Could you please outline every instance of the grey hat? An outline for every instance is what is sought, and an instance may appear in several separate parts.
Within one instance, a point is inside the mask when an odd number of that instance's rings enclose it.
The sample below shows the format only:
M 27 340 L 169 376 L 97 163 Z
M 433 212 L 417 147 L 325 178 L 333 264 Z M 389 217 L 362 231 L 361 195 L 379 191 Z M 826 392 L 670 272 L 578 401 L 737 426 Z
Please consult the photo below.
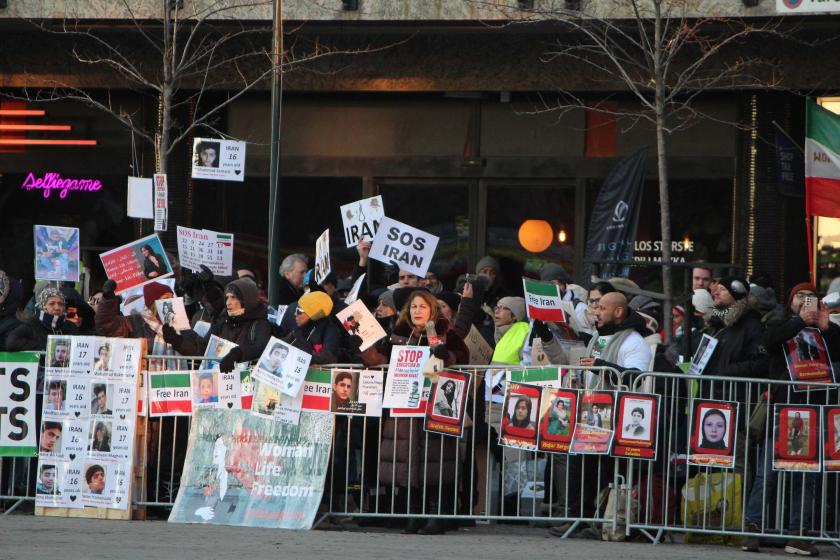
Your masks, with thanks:
M 386 290 L 379 296 L 378 301 L 396 311 L 394 300 L 394 292 L 391 290 Z
M 546 263 L 542 268 L 540 272 L 540 281 L 547 281 L 558 280 L 564 284 L 568 284 L 572 281 L 562 265 L 555 263 Z
M 488 255 L 481 258 L 478 262 L 475 271 L 478 275 L 482 269 L 489 267 L 494 269 L 497 273 L 497 274 L 501 272 L 499 261 L 495 258 Z

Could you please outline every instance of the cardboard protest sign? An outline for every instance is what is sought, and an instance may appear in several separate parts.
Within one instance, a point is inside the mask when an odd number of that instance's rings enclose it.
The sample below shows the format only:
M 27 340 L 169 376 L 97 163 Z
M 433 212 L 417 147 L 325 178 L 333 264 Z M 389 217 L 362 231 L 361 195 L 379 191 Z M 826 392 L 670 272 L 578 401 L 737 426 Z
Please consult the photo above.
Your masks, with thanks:
M 360 370 L 336 369 L 331 371 L 332 391 L 330 409 L 333 413 L 342 415 L 380 417 L 382 409 L 383 389 L 383 372 L 379 370 Z
M 528 450 L 537 450 L 537 424 L 540 407 L 541 387 L 517 383 L 508 383 L 502 411 L 501 430 L 499 444 L 505 446 Z
M 183 298 L 178 297 L 155 301 L 155 304 L 158 316 L 162 323 L 172 327 L 179 332 L 183 331 L 190 330 L 190 324 L 186 312 Z
M 800 405 L 774 404 L 773 469 L 779 471 L 819 472 L 821 468 L 821 448 L 820 427 L 822 418 L 821 407 L 817 406 Z
M 692 375 L 701 375 L 705 369 L 708 362 L 711 358 L 718 343 L 718 340 L 704 333 L 693 357 L 692 357 L 688 373 Z
M 386 336 L 386 333 L 380 324 L 367 308 L 362 300 L 358 300 L 336 314 L 337 319 L 339 320 L 346 331 L 352 336 L 358 336 L 363 340 L 359 350 L 364 351 Z
M 67 368 L 55 368 L 47 379 L 48 392 L 44 399 L 39 447 L 39 463 L 36 502 L 37 506 L 76 508 L 90 507 L 127 509 L 132 474 L 137 401 L 136 390 L 144 341 L 135 339 L 92 337 L 69 337 L 70 350 Z M 56 347 L 68 337 L 61 337 L 51 346 Z
M 149 409 L 151 417 L 166 416 L 190 416 L 192 412 L 192 398 L 191 371 L 150 371 L 148 376 L 149 382 Z
M 613 416 L 615 393 L 610 391 L 583 391 L 581 395 L 580 403 L 578 409 L 578 417 L 570 448 L 570 453 L 589 454 L 609 454 L 615 430 Z
M 80 264 L 79 228 L 35 225 L 34 230 L 35 256 L 35 278 L 41 280 L 77 282 L 79 278 Z
M 424 377 L 423 372 L 425 364 L 430 355 L 430 348 L 426 346 L 394 346 L 391 353 L 391 357 L 387 373 L 383 403 L 383 408 L 404 408 L 413 409 L 419 406 L 421 398 L 421 392 L 424 385 Z
M 692 408 L 688 463 L 692 465 L 716 467 L 729 469 L 734 468 L 739 404 L 733 401 L 696 400 Z
M 346 245 L 347 248 L 355 247 L 361 239 L 373 239 L 385 215 L 381 196 L 376 196 L 340 206 Z
M 39 364 L 39 355 L 33 352 L 0 352 L 0 457 L 31 457 L 37 455 L 36 396 L 37 377 Z
M 166 231 L 168 228 L 168 186 L 166 174 L 153 174 L 154 196 L 154 231 Z
M 127 217 L 150 219 L 154 219 L 154 204 L 153 183 L 152 179 L 136 177 L 128 177 L 127 212 Z
M 538 449 L 542 451 L 562 453 L 568 453 L 576 424 L 578 400 L 578 391 L 571 389 L 564 389 L 545 386 L 542 390 L 539 420 L 539 428 Z
M 194 138 L 193 145 L 193 157 L 191 177 L 195 179 L 206 179 L 211 180 L 244 182 L 246 151 L 246 143 L 232 140 L 199 138 Z
M 169 519 L 173 523 L 188 523 L 294 529 L 310 529 L 321 502 L 332 440 L 333 415 L 302 412 L 298 425 L 294 426 L 264 418 L 247 411 L 201 409 L 194 415 L 180 488 Z
M 470 354 L 470 364 L 477 365 L 486 365 L 490 363 L 493 353 L 493 348 L 487 342 L 475 326 L 472 324 L 470 330 L 464 340 Z
M 297 397 L 303 384 L 311 359 L 311 355 L 288 344 L 272 336 L 259 359 L 253 375 L 254 379 L 270 385 L 284 394 L 291 397 Z
M 840 471 L 840 407 L 836 406 L 823 406 L 823 425 L 824 427 L 822 431 L 823 437 L 824 470 L 828 472 L 833 471 Z
M 424 277 L 430 266 L 439 241 L 438 237 L 387 217 L 384 217 L 374 238 L 369 255 L 369 257 L 387 264 L 393 264 L 420 277 Z
M 818 328 L 805 327 L 796 336 L 785 343 L 785 355 L 788 371 L 792 381 L 815 383 L 834 383 L 834 372 L 833 367 L 826 343 Z M 803 385 L 794 385 L 794 391 L 816 390 L 818 387 Z
M 326 229 L 316 240 L 315 254 L 314 275 L 316 283 L 320 285 L 329 274 L 331 270 L 329 242 L 329 229 Z
M 619 392 L 617 403 L 616 428 L 616 437 L 611 455 L 615 457 L 627 457 L 636 459 L 655 460 L 657 451 L 657 444 L 660 396 L 653 394 L 646 394 Z
M 424 424 L 424 429 L 429 432 L 458 437 L 462 437 L 463 433 L 466 414 L 466 406 L 471 376 L 467 373 L 447 371 L 440 371 L 437 382 L 433 386 L 428 402 Z
M 181 226 L 177 226 L 177 241 L 180 267 L 199 272 L 202 264 L 210 269 L 214 275 L 229 276 L 233 274 L 232 266 L 233 258 L 234 234 L 220 233 L 204 229 L 200 230 Z
M 131 288 L 153 282 L 171 275 L 173 272 L 157 234 L 153 234 L 143 238 L 101 254 L 100 258 L 107 277 L 117 283 L 116 293 L 121 293 Z
M 560 303 L 561 299 L 558 286 L 551 282 L 541 282 L 527 278 L 523 278 L 524 295 L 526 303 L 526 309 L 528 318 L 533 319 L 538 319 L 542 321 L 566 322 L 566 317 Z

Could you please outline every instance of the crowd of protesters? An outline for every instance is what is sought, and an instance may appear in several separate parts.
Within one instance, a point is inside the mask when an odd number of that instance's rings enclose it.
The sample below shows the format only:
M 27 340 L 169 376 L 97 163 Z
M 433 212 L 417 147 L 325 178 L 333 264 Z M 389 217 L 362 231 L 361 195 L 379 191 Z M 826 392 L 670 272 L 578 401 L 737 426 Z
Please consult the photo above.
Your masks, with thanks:
M 784 344 L 807 326 L 819 328 L 832 355 L 840 356 L 840 329 L 826 304 L 804 305 L 820 296 L 810 283 L 797 284 L 783 300 L 775 296 L 772 279 L 763 274 L 745 278 L 698 267 L 692 270 L 692 293 L 685 294 L 672 309 L 674 341 L 664 344 L 661 304 L 628 278 L 601 279 L 587 288 L 575 284 L 562 266 L 548 262 L 539 272 L 539 280 L 555 283 L 563 300 L 570 303 L 574 320 L 562 325 L 527 319 L 523 294 L 504 285 L 499 261 L 488 255 L 479 260 L 474 273 L 461 276 L 454 286 L 445 286 L 433 271 L 422 277 L 369 261 L 370 241 L 360 241 L 357 247 L 358 259 L 349 278 L 330 273 L 320 285 L 315 283 L 305 255 L 291 254 L 282 261 L 279 305 L 288 306 L 285 314 L 275 318 L 250 266 L 237 264 L 234 278 L 219 278 L 206 269 L 196 273 L 179 270 L 175 289 L 156 281 L 143 286 L 143 310 L 123 317 L 114 281 L 108 280 L 85 300 L 73 287 L 39 282 L 31 295 L 24 293 L 23 283 L 0 272 L 0 351 L 44 351 L 49 334 L 145 338 L 150 355 L 203 355 L 212 334 L 238 344 L 220 360 L 221 372 L 231 371 L 236 363 L 258 359 L 272 335 L 312 355 L 312 364 L 357 364 L 369 367 L 387 365 L 394 345 L 427 345 L 444 366 L 469 365 L 469 351 L 463 340 L 474 327 L 494 350 L 489 368 L 532 365 L 534 342 L 538 341 L 549 364 L 570 364 L 572 348 L 582 349 L 581 367 L 606 366 L 623 373 L 648 371 L 679 372 L 678 363 L 689 360 L 684 348 L 696 349 L 704 333 L 719 341 L 702 375 L 788 380 Z M 484 493 L 487 466 L 480 447 L 463 450 L 456 438 L 423 434 L 421 422 L 392 419 L 385 409 L 381 420 L 336 422 L 335 470 L 342 473 L 329 487 L 341 489 L 363 468 L 387 490 L 392 511 L 406 513 L 479 514 L 489 499 Z M 506 452 L 496 448 L 505 381 L 489 373 L 483 376 L 484 390 L 472 391 L 467 407 L 476 442 L 492 442 L 486 456 L 504 463 Z M 569 456 L 565 469 L 581 490 L 568 493 L 563 517 L 594 517 L 596 489 L 612 474 L 597 457 Z M 362 353 L 359 338 L 349 334 L 335 317 L 354 281 L 368 273 L 359 295 L 388 335 Z M 771 443 L 766 436 L 759 441 L 751 488 L 745 488 L 744 526 L 748 532 L 762 532 L 768 498 L 778 473 L 770 469 L 767 459 Z M 179 333 L 156 316 L 155 301 L 183 295 L 193 324 L 204 322 L 210 325 L 204 335 L 192 330 Z M 452 519 L 420 517 L 401 522 L 404 532 L 438 534 L 459 528 Z M 811 525 L 810 508 L 791 508 L 789 527 L 794 534 Z M 815 556 L 817 548 L 802 539 L 790 541 L 788 552 Z M 815 500 L 813 477 L 807 477 L 801 489 L 806 504 Z M 357 444 L 363 437 L 379 439 L 379 446 Z M 744 550 L 758 550 L 758 539 L 745 541 Z M 568 524 L 550 529 L 557 536 L 568 533 Z M 549 490 L 546 503 L 555 498 Z

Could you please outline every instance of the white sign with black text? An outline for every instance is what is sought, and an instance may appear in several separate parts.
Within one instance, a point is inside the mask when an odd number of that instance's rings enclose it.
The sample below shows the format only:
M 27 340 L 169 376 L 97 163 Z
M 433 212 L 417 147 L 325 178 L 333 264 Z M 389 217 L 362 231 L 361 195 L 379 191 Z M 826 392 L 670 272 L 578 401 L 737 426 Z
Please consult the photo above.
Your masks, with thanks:
M 370 252 L 370 258 L 389 264 L 393 264 L 420 277 L 424 277 L 430 266 L 439 241 L 438 237 L 387 217 L 384 217 L 374 238 Z
M 194 138 L 192 170 L 191 177 L 195 179 L 201 179 L 244 182 L 246 143 L 238 141 L 220 139 Z

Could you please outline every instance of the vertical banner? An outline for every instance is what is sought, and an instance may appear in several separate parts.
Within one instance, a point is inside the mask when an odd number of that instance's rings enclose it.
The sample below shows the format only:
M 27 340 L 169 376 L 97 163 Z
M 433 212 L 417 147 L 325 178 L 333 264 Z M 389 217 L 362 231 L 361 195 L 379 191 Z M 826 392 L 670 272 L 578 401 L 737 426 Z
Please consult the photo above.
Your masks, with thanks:
M 0 457 L 32 457 L 37 455 L 37 429 L 35 412 L 37 376 L 39 364 L 39 355 L 33 352 L 22 352 L 14 353 L 0 352 Z
M 527 318 L 553 322 L 566 322 L 566 317 L 560 303 L 561 299 L 558 286 L 551 282 L 540 282 L 527 278 L 523 278 L 523 285 L 526 304 Z
M 385 215 L 381 195 L 344 205 L 340 207 L 346 246 L 348 248 L 355 247 L 361 239 L 372 240 L 378 230 L 380 224 Z
M 468 373 L 445 371 L 440 372 L 437 382 L 433 386 L 428 402 L 424 424 L 424 429 L 429 432 L 458 437 L 462 437 L 466 412 L 466 406 L 471 377 Z
M 589 279 L 592 275 L 593 261 L 632 260 L 642 200 L 647 148 L 644 147 L 617 163 L 605 180 L 600 190 L 592 211 L 586 242 L 584 271 L 583 278 Z M 611 264 L 600 264 L 599 269 L 601 278 L 616 276 L 626 276 L 630 267 Z
M 618 392 L 616 423 L 616 435 L 611 456 L 650 460 L 655 460 L 657 452 L 657 439 L 660 395 Z
M 168 227 L 168 186 L 166 174 L 153 174 L 154 194 L 154 231 L 166 231 Z
M 614 418 L 613 414 L 615 397 L 615 393 L 610 391 L 586 391 L 582 393 L 578 413 L 578 417 L 570 449 L 570 453 L 591 454 L 606 454 L 610 452 L 612 440 L 615 433 Z
M 35 252 L 35 278 L 41 280 L 77 282 L 79 280 L 80 262 L 79 228 L 35 225 L 34 230 Z
M 298 425 L 291 425 L 264 418 L 246 411 L 202 409 L 195 414 L 189 436 L 189 440 L 179 492 L 169 518 L 169 523 L 187 523 L 310 530 L 321 502 L 332 440 L 333 418 L 330 414 L 301 412 Z
M 820 472 L 821 468 L 820 455 L 821 447 L 820 443 L 821 407 L 804 405 L 774 404 L 774 426 L 773 469 L 780 471 Z
M 330 253 L 329 229 L 327 229 L 316 239 L 314 273 L 316 283 L 320 285 L 329 274 L 331 272 Z
M 537 422 L 540 405 L 541 388 L 537 386 L 515 383 L 508 383 L 502 413 L 500 445 L 527 450 L 537 450 Z
M 542 391 L 540 411 L 538 450 L 542 451 L 560 453 L 568 453 L 576 423 L 579 391 L 572 389 L 560 389 L 552 387 L 543 387 Z
M 696 400 L 692 408 L 688 463 L 694 465 L 716 467 L 730 469 L 734 468 L 739 406 L 738 402 L 726 401 Z

